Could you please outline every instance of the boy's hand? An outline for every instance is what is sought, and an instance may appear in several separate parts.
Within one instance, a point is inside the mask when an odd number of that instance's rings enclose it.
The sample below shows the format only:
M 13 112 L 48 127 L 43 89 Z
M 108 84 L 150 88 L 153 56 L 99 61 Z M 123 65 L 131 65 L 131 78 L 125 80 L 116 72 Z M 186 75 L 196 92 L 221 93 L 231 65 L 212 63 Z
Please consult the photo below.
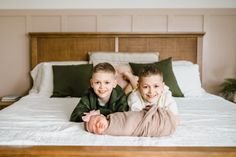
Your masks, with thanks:
M 99 115 L 100 114 L 100 110 L 93 110 L 89 112 L 85 112 L 84 115 L 83 117 L 82 115 L 82 119 L 84 122 L 88 122 L 89 121 L 91 116 L 95 115 Z

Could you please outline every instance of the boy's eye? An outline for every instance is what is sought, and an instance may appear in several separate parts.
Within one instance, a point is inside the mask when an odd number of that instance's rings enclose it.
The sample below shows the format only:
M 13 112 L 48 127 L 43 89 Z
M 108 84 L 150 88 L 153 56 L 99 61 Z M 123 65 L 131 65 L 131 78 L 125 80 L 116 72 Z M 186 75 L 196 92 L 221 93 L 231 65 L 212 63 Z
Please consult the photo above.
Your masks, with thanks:
M 100 82 L 96 81 L 95 84 L 100 84 Z
M 107 81 L 106 80 L 105 84 L 109 84 L 111 82 Z
M 157 88 L 160 86 L 156 85 L 153 87 Z
M 144 89 L 145 87 L 145 89 L 149 87 L 147 86 L 143 86 Z

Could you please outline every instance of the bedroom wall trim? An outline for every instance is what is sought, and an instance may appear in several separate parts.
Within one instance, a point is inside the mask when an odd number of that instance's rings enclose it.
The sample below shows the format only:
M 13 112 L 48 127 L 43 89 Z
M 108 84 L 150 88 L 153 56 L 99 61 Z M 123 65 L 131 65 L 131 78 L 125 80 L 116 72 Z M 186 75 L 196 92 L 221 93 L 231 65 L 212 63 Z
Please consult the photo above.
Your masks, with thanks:
M 0 59 L 1 63 L 0 72 L 5 74 L 0 80 L 1 83 L 0 96 L 15 94 L 20 95 L 26 94 L 31 86 L 29 72 L 31 68 L 29 47 L 29 43 L 27 36 L 29 32 L 110 32 L 144 32 L 148 33 L 157 32 L 165 33 L 178 32 L 206 32 L 202 42 L 202 54 L 198 52 L 198 59 L 203 58 L 197 61 L 201 66 L 202 72 L 202 79 L 203 87 L 209 92 L 217 94 L 219 90 L 219 84 L 223 81 L 225 77 L 235 77 L 236 57 L 235 37 L 236 27 L 236 9 L 189 9 L 184 9 L 80 9 L 57 9 L 53 10 L 47 9 L 36 10 L 32 9 L 19 10 L 13 9 L 0 10 L 0 41 L 1 45 L 0 49 L 1 55 Z M 8 61 L 13 55 L 17 60 L 12 63 Z M 226 64 L 221 62 L 222 56 L 227 60 Z M 217 71 L 221 71 L 224 73 L 219 75 Z M 13 73 L 4 73 L 9 70 Z M 117 46 L 115 51 L 120 51 Z M 11 45 L 14 40 L 14 46 Z M 213 57 L 217 59 L 212 60 Z M 200 50 L 201 44 L 198 49 Z

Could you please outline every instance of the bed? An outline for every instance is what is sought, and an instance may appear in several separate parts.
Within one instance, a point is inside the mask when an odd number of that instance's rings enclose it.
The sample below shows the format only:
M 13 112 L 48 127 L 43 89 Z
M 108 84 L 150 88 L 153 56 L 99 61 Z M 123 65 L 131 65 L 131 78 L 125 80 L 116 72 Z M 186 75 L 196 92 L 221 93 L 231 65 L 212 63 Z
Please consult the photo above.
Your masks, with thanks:
M 205 92 L 200 83 L 202 63 L 202 42 L 204 32 L 185 33 L 86 33 L 29 33 L 30 40 L 32 87 L 28 95 L 22 98 L 12 105 L 0 111 L 0 156 L 112 156 L 163 156 L 236 156 L 236 105 L 220 97 Z M 95 63 L 96 61 L 104 59 L 104 54 L 110 58 L 121 58 L 116 55 L 136 55 L 136 59 L 142 59 L 154 52 L 158 52 L 158 59 L 162 60 L 172 56 L 172 68 L 178 84 L 185 97 L 175 97 L 182 120 L 175 133 L 167 137 L 119 137 L 104 135 L 94 135 L 84 131 L 82 123 L 74 123 L 69 121 L 70 114 L 80 99 L 79 97 L 49 97 L 52 90 L 52 81 L 48 83 L 39 78 L 46 68 L 48 73 L 52 73 L 52 65 L 58 65 L 85 64 Z M 42 86 L 36 86 L 37 82 L 47 88 L 45 91 Z M 193 84 L 190 91 L 190 85 L 186 85 L 186 82 Z M 101 56 L 96 59 L 97 53 Z M 155 60 L 155 56 L 150 58 Z M 93 57 L 96 58 L 91 62 Z M 40 71 L 44 66 L 44 70 Z M 135 62 L 138 60 L 131 60 Z

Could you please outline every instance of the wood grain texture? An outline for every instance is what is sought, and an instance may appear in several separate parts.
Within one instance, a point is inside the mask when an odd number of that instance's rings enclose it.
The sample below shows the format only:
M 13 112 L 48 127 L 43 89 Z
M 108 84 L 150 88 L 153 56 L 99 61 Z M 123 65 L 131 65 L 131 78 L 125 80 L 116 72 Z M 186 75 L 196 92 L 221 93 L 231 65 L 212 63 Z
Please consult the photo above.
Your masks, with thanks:
M 21 156 L 42 157 L 71 157 L 69 156 L 78 157 L 118 157 L 158 157 L 214 157 L 236 157 L 236 148 L 234 147 L 176 147 L 147 147 L 113 146 L 108 147 L 104 146 L 42 146 L 14 147 L 0 146 L 0 156 L 23 157 Z
M 37 64 L 41 62 L 50 61 L 58 61 L 81 60 L 88 60 L 88 52 L 96 51 L 113 52 L 117 50 L 120 52 L 138 52 L 142 53 L 149 52 L 159 52 L 161 59 L 169 57 L 173 57 L 174 60 L 187 60 L 191 61 L 195 63 L 199 60 L 197 57 L 199 52 L 198 49 L 198 39 L 203 37 L 204 33 L 203 32 L 195 33 L 177 33 L 179 32 L 171 33 L 134 33 L 116 32 L 112 33 L 104 32 L 105 33 L 99 32 L 78 32 L 74 33 L 29 33 L 31 46 L 31 69 Z M 118 41 L 118 44 L 114 43 Z

